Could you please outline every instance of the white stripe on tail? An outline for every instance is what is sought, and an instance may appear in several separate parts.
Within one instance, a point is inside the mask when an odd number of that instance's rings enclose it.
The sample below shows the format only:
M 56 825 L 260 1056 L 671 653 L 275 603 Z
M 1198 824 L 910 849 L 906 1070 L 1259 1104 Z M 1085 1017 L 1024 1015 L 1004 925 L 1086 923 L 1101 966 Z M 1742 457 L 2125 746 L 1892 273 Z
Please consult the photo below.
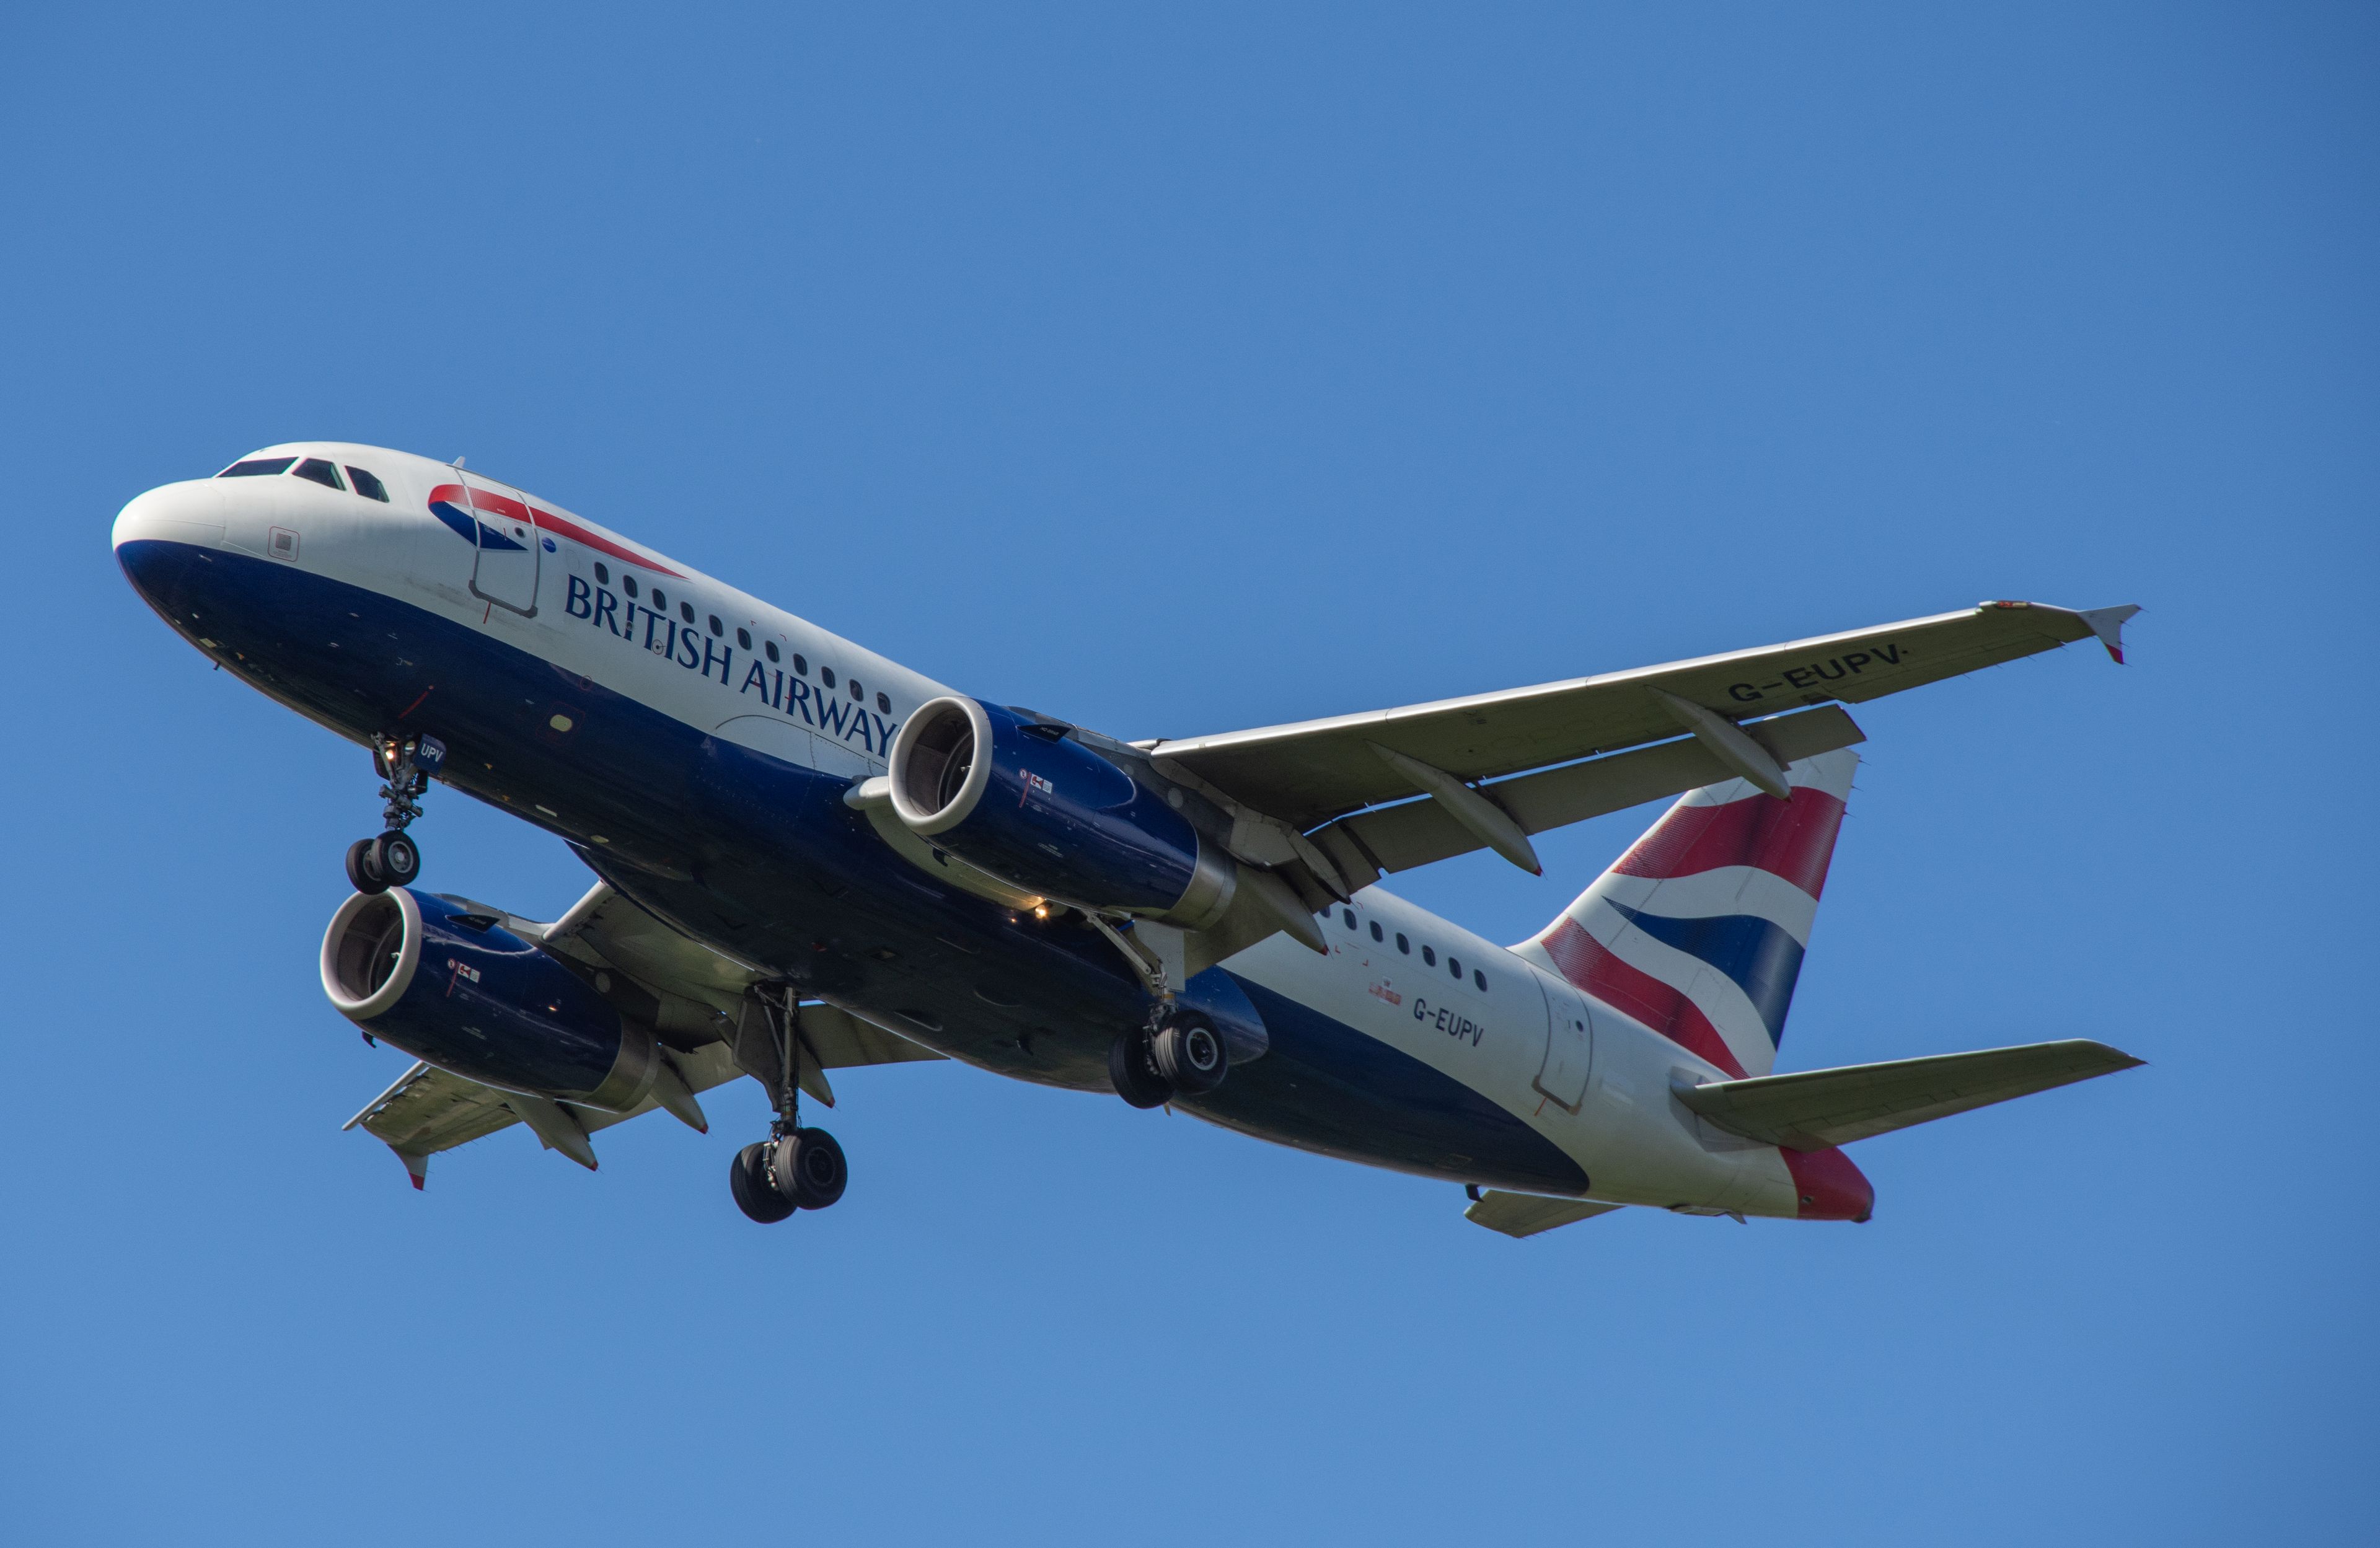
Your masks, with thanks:
M 1542 933 L 1515 949 L 1611 1008 L 1645 1023 L 1735 1076 L 1770 1072 L 1859 758 L 1847 748 L 1790 765 L 1791 799 L 1779 801 L 1741 780 L 1690 792 Z

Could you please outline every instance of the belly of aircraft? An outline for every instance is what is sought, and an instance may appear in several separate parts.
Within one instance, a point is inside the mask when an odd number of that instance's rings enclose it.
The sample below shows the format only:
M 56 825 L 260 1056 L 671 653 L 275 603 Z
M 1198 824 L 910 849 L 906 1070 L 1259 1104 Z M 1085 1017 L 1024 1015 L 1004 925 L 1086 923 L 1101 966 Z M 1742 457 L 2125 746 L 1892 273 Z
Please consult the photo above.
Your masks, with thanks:
M 370 589 L 239 553 L 147 540 L 118 550 L 134 586 L 181 634 L 261 691 L 359 744 L 391 730 L 431 732 L 451 749 L 440 780 L 568 840 L 605 879 L 676 928 L 955 1058 L 1021 1080 L 1105 1094 L 1108 1043 L 1146 1011 L 1140 989 L 1108 947 L 1078 920 L 1037 921 L 949 886 L 893 855 L 840 797 L 849 782 L 724 741 L 480 630 Z M 1298 1148 L 1451 1179 L 1570 1193 L 1586 1187 L 1585 1172 L 1561 1149 L 1488 1096 L 1365 1032 L 1252 980 L 1242 980 L 1271 1039 L 1266 1057 L 1237 1067 L 1218 1093 L 1182 1106 L 1216 1123 Z

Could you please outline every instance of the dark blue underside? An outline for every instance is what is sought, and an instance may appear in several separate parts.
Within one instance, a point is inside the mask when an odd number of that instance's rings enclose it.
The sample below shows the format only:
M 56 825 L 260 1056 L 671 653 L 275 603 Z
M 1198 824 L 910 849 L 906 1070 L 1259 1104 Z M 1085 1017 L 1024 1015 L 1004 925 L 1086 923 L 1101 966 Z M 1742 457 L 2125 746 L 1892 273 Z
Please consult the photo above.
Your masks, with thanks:
M 812 993 L 869 1012 L 951 1055 L 1017 1078 L 1104 1093 L 1106 1049 L 1118 1029 L 1141 1021 L 1147 1002 L 1111 948 L 1075 918 L 1043 925 L 949 887 L 894 855 L 841 797 L 848 783 L 720 740 L 525 652 L 382 595 L 258 558 L 145 540 L 116 550 L 131 584 L 187 638 L 262 692 L 361 744 L 378 732 L 432 732 L 449 745 L 442 780 L 558 834 L 616 889 L 691 937 L 776 972 Z M 1239 981 L 1266 1019 L 1272 1052 L 1242 1067 L 1197 1111 L 1251 1134 L 1328 1154 L 1460 1180 L 1562 1191 L 1585 1185 L 1577 1166 L 1519 1119 L 1410 1056 L 1259 986 Z M 361 832 L 372 786 L 359 759 L 356 804 Z M 435 811 L 416 831 L 436 871 Z

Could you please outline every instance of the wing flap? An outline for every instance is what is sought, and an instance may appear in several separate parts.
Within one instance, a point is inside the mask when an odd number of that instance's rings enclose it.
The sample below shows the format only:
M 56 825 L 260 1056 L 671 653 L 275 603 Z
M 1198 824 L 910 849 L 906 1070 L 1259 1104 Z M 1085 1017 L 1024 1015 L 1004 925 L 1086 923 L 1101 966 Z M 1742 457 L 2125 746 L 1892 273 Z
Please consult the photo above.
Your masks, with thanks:
M 2145 1062 L 2095 1041 L 2076 1039 L 1674 1088 L 1681 1103 L 1718 1127 L 1741 1137 L 1800 1151 L 1836 1146 L 2030 1094 L 2139 1066 Z
M 428 1156 L 479 1140 L 524 1119 L 512 1104 L 514 1094 L 419 1061 L 343 1127 L 362 1129 L 389 1145 L 405 1163 L 418 1188 L 422 1185 Z M 691 1051 L 671 1050 L 668 1057 L 691 1092 L 699 1094 L 741 1075 L 724 1044 L 712 1044 Z M 662 1108 L 650 1096 L 634 1108 L 624 1113 L 570 1103 L 555 1103 L 589 1133 Z
M 1734 778 L 1730 769 L 1703 742 L 1688 738 L 1480 786 L 1529 835 Z M 1343 816 L 1311 837 L 1354 879 L 1368 869 L 1376 874 L 1402 871 L 1486 847 L 1478 836 L 1447 812 L 1435 797 Z M 1860 742 L 1865 738 L 1852 719 L 1837 706 L 1747 724 L 1742 729 L 1783 765 Z
M 1467 697 L 1221 734 L 1141 744 L 1164 771 L 1170 764 L 1241 803 L 1303 829 L 1361 807 L 1404 799 L 1419 792 L 1372 750 L 1374 743 L 1470 783 L 1676 738 L 1682 727 L 1655 687 L 1734 720 L 1832 700 L 1860 702 L 2095 636 L 2119 650 L 2114 635 L 2127 610 L 2074 611 L 2023 602 L 1986 602 L 1973 609 L 1754 649 Z

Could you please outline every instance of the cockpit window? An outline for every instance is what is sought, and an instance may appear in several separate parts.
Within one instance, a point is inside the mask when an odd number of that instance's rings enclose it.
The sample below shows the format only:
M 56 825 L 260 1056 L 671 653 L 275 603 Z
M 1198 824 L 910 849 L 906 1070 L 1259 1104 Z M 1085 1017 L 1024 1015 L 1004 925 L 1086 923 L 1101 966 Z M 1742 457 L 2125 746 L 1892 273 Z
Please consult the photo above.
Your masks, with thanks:
M 345 493 L 345 487 L 334 466 L 326 460 L 316 458 L 307 458 L 295 468 L 295 476 L 311 480 Z
M 356 493 L 382 502 L 390 502 L 390 497 L 382 482 L 370 471 L 349 465 L 346 468 Z
M 249 459 L 235 463 L 215 477 L 222 478 L 276 476 L 287 470 L 298 459 L 287 457 Z

